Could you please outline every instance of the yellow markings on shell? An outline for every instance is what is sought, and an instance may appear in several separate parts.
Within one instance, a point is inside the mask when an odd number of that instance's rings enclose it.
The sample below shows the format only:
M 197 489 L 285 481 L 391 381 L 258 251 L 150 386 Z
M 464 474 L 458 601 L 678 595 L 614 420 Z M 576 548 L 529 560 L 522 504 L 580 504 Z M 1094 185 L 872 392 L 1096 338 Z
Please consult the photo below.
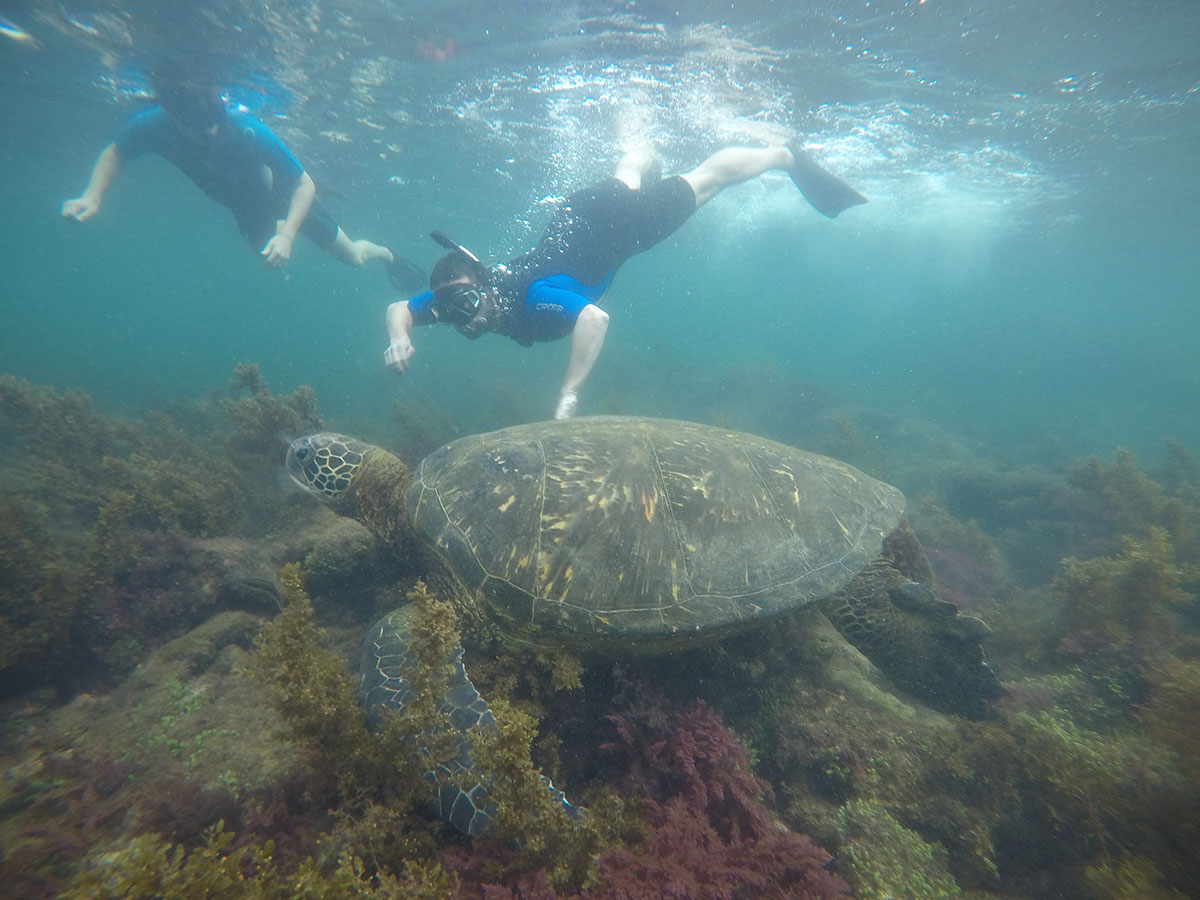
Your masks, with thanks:
M 835 521 L 843 533 L 845 537 L 850 538 L 850 533 L 849 531 L 837 515 L 838 514 L 830 512 Z
M 502 503 L 498 508 L 498 511 L 503 513 L 507 511 L 515 501 L 515 495 L 510 495 L 507 500 Z
M 708 500 L 709 494 L 709 490 L 708 483 L 714 472 L 708 471 L 697 479 L 693 479 L 692 486 L 692 490 L 700 493 L 704 499 Z
M 548 517 L 544 516 L 542 520 L 544 528 L 551 530 L 561 531 L 569 527 L 566 519 L 559 517 Z
M 788 478 L 791 482 L 793 486 L 792 490 L 793 500 L 796 505 L 800 505 L 800 497 L 794 473 L 789 468 L 771 468 L 770 471 L 775 474 Z
M 612 499 L 610 495 L 597 492 L 586 495 L 587 505 L 594 508 L 603 509 L 610 503 Z
M 647 521 L 652 521 L 657 501 L 657 495 L 652 493 L 648 496 L 644 494 L 640 497 L 644 508 L 644 514 Z

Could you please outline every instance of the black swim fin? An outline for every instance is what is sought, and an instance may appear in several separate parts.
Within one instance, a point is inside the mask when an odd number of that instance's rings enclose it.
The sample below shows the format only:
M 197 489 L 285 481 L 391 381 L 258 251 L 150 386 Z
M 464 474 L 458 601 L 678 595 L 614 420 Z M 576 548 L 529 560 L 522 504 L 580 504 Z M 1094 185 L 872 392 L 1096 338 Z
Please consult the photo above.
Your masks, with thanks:
M 412 262 L 397 254 L 393 253 L 393 261 L 387 268 L 388 277 L 393 285 L 399 290 L 406 293 L 415 293 L 426 289 L 427 283 L 427 278 L 424 272 Z
M 789 175 L 810 205 L 825 216 L 833 218 L 848 208 L 868 202 L 866 198 L 848 184 L 819 165 L 795 140 L 787 145 L 795 161 Z

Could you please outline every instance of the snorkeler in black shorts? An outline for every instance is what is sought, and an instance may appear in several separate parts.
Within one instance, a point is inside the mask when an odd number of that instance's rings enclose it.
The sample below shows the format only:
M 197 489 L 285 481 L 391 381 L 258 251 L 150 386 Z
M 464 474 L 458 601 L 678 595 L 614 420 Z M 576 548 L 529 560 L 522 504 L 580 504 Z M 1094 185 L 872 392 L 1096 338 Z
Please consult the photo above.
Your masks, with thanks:
M 424 278 L 413 265 L 384 246 L 362 239 L 350 239 L 319 201 L 313 180 L 279 138 L 246 110 L 227 102 L 210 78 L 190 76 L 166 64 L 151 74 L 157 103 L 133 115 L 97 159 L 84 194 L 63 202 L 60 213 L 67 219 L 82 223 L 99 212 L 103 196 L 126 163 L 149 153 L 157 153 L 189 177 L 205 194 L 232 211 L 243 237 L 269 267 L 278 268 L 288 264 L 296 236 L 301 233 L 338 260 L 355 268 L 374 261 L 382 263 L 395 286 L 414 290 Z
M 503 265 L 487 267 L 475 255 L 439 231 L 431 235 L 450 251 L 431 270 L 430 291 L 390 305 L 386 316 L 390 342 L 384 361 L 396 373 L 406 372 L 414 350 L 409 336 L 412 326 L 445 322 L 472 339 L 488 331 L 502 334 L 524 345 L 571 336 L 571 349 L 555 415 L 563 419 L 576 413 L 577 393 L 600 352 L 610 317 L 597 305 L 624 260 L 656 245 L 679 228 L 695 210 L 726 187 L 775 169 L 786 171 L 815 209 L 831 217 L 866 200 L 857 191 L 816 164 L 797 144 L 759 149 L 727 147 L 685 174 L 657 180 L 647 177 L 657 161 L 647 150 L 624 155 L 613 178 L 569 195 L 532 251 Z

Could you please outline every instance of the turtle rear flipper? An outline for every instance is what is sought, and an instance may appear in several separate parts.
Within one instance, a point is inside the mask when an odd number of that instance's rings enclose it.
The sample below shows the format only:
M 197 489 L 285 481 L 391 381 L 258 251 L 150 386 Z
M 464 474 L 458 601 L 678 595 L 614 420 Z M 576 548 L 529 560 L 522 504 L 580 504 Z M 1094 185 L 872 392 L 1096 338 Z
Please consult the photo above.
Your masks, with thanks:
M 890 677 L 895 684 L 917 696 L 930 705 L 944 711 L 976 718 L 988 715 L 988 702 L 1005 692 L 984 658 L 982 641 L 991 631 L 981 619 L 960 614 L 955 604 L 939 599 L 930 587 L 907 580 L 884 561 L 859 574 L 844 590 L 823 603 L 824 611 L 842 635 Z

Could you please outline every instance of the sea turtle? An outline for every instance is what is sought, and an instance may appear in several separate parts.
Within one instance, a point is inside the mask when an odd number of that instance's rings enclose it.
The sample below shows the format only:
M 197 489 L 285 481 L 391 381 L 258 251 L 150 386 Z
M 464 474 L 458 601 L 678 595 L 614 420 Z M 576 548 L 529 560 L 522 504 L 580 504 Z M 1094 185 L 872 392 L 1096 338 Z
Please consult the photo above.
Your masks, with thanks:
M 359 519 L 398 550 L 411 549 L 414 536 L 437 550 L 461 615 L 486 625 L 506 642 L 622 654 L 651 651 L 716 639 L 816 603 L 840 632 L 901 685 L 955 712 L 976 712 L 1000 691 L 979 644 L 988 627 L 935 596 L 925 557 L 903 524 L 903 493 L 843 462 L 747 434 L 688 422 L 629 417 L 587 417 L 522 425 L 456 440 L 429 454 L 414 472 L 388 451 L 339 434 L 319 433 L 294 440 L 285 461 L 292 477 L 339 513 Z M 361 689 L 368 708 L 403 707 L 409 691 L 401 672 L 410 659 L 403 606 L 374 626 L 364 644 Z M 487 825 L 486 787 L 473 781 L 464 738 L 449 787 L 439 797 L 442 814 L 464 833 L 477 834 Z M 459 730 L 494 724 L 490 712 L 462 668 L 460 650 L 455 657 L 457 675 L 443 705 Z

